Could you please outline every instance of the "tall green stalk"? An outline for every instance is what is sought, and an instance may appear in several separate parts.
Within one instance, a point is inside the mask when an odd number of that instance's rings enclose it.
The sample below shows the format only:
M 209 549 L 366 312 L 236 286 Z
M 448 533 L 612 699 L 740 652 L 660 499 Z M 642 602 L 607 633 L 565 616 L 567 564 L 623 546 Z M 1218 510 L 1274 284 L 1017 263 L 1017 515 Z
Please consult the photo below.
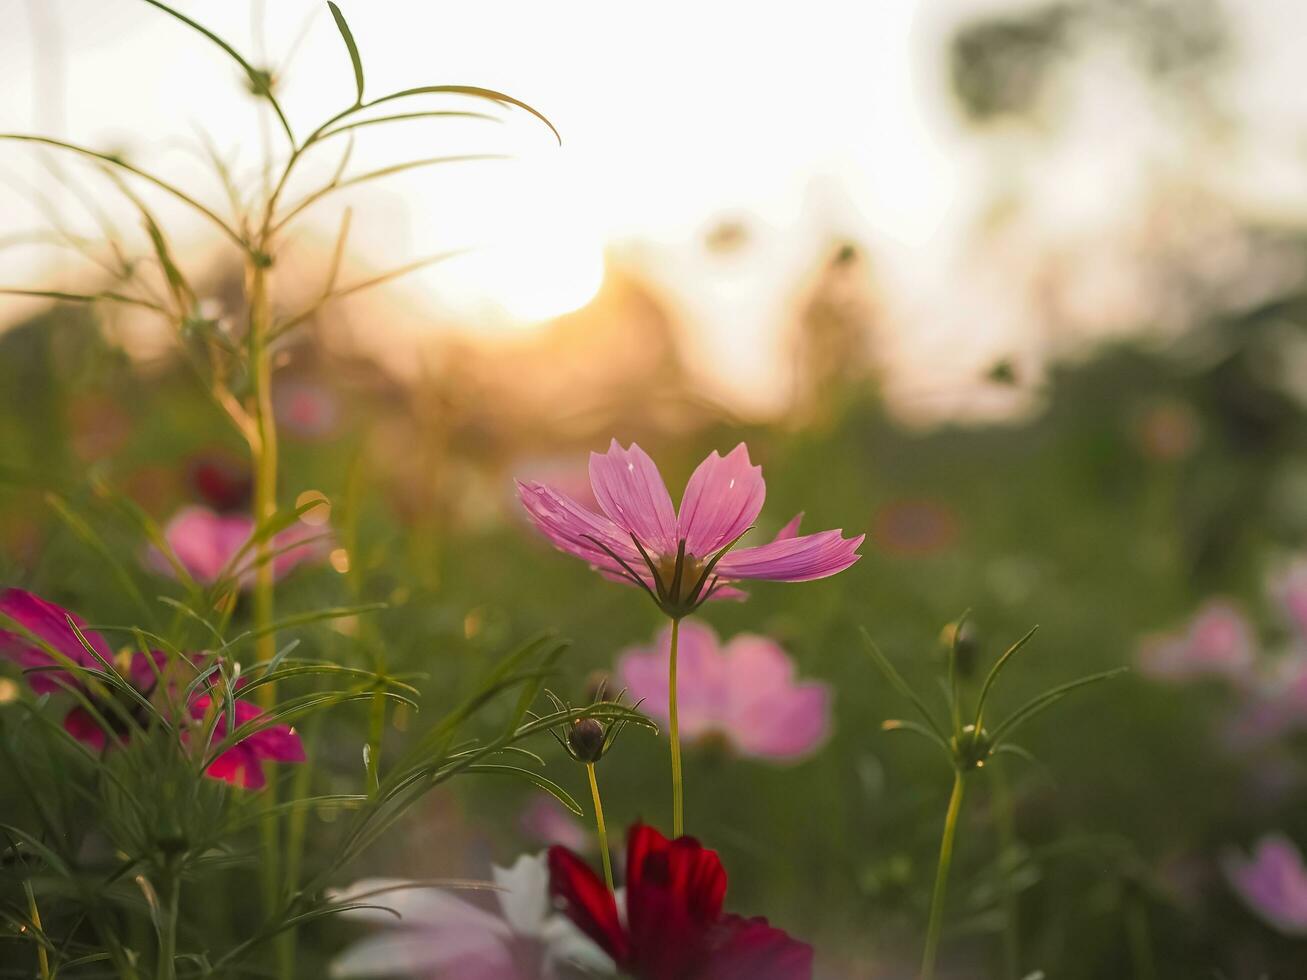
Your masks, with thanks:
M 255 437 L 251 442 L 254 482 L 253 516 L 258 526 L 276 517 L 277 509 L 278 449 L 272 398 L 272 365 L 266 337 L 271 327 L 267 289 L 267 260 L 261 252 L 250 256 L 248 273 L 249 327 L 249 353 L 255 400 Z M 256 659 L 260 664 L 272 660 L 276 651 L 276 638 L 271 629 L 275 614 L 274 570 L 271 555 L 273 544 L 270 536 L 265 534 L 257 545 L 253 609 L 254 626 L 259 635 L 256 641 Z M 281 897 L 280 826 L 275 811 L 277 786 L 273 782 L 266 791 L 267 810 L 260 823 L 263 848 L 261 857 L 262 891 L 265 912 L 270 916 L 279 908 Z M 279 936 L 276 945 L 278 975 L 286 980 L 293 976 L 294 934 L 289 929 Z M 275 685 L 270 683 L 259 689 L 261 706 L 267 711 L 276 704 Z
M 963 770 L 955 769 L 953 788 L 949 802 L 941 841 L 937 871 L 931 903 L 930 914 L 920 976 L 920 980 L 933 980 L 938 946 L 942 928 L 946 891 L 965 784 Z
M 1003 766 L 991 766 L 995 817 L 999 838 L 1000 854 L 999 861 L 1000 885 L 1004 910 L 1003 947 L 1004 969 L 1007 980 L 1018 980 L 1022 975 L 1020 965 L 1020 925 L 1018 897 L 1013 879 L 1014 865 L 1017 854 L 1017 843 L 1013 801 Z
M 684 832 L 683 809 L 683 790 L 678 711 L 678 691 L 677 670 L 679 627 L 680 620 L 673 617 L 671 628 L 669 671 L 669 734 L 670 738 L 673 804 L 673 837 L 681 837 Z
M 159 877 L 158 898 L 162 920 L 158 925 L 159 937 L 156 973 L 158 980 L 176 980 L 176 945 L 177 923 L 180 901 L 180 881 L 171 864 Z

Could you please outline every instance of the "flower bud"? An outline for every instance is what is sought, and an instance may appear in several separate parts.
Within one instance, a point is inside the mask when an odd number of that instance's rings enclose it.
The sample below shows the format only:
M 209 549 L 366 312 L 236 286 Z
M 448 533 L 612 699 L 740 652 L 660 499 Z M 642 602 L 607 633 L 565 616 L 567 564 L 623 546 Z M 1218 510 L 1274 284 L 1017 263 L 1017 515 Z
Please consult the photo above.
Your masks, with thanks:
M 584 718 L 574 721 L 568 732 L 568 744 L 571 751 L 578 760 L 587 763 L 597 762 L 603 755 L 605 739 L 605 728 L 599 721 L 593 718 Z

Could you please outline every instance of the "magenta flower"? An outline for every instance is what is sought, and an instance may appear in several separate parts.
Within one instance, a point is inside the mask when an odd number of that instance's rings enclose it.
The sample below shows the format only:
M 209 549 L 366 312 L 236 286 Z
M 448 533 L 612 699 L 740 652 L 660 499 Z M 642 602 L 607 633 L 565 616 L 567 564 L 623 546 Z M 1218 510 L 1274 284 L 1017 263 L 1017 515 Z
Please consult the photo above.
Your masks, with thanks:
M 1250 859 L 1235 852 L 1228 853 L 1221 863 L 1227 879 L 1246 904 L 1264 920 L 1280 932 L 1295 936 L 1307 936 L 1307 874 L 1299 848 L 1284 836 L 1276 834 L 1262 837 Z
M 1240 681 L 1246 680 L 1254 663 L 1256 640 L 1251 626 L 1241 612 L 1232 604 L 1218 600 L 1210 602 L 1201 609 L 1183 632 L 1147 638 L 1141 646 L 1138 657 L 1141 670 L 1156 678 L 1170 680 L 1188 680 L 1205 676 L 1213 676 Z
M 146 727 L 150 719 L 146 706 L 102 685 L 91 686 L 77 667 L 104 673 L 104 661 L 114 665 L 114 655 L 101 634 L 85 629 L 84 621 L 74 614 L 31 593 L 12 588 L 0 593 L 0 623 L 8 622 L 21 629 L 21 634 L 0 629 L 0 655 L 14 659 L 28 672 L 28 684 L 37 695 L 61 691 L 79 694 L 79 702 L 67 712 L 62 725 L 69 734 L 95 751 L 105 751 L 113 741 L 126 742 L 133 727 Z M 204 775 L 250 789 L 260 789 L 266 784 L 263 761 L 302 762 L 306 757 L 299 737 L 290 726 L 276 725 L 257 731 L 222 752 L 205 771 Z M 174 678 L 166 685 L 161 683 L 173 667 L 165 653 L 133 651 L 125 668 L 118 666 L 124 680 L 158 709 L 166 711 L 183 685 Z M 183 738 L 188 738 L 212 710 L 218 712 L 213 725 L 213 744 L 220 743 L 228 735 L 227 720 L 221 701 L 215 703 L 210 693 L 198 692 L 186 707 Z M 262 712 L 252 704 L 236 698 L 233 712 L 237 727 L 258 718 Z M 83 634 L 85 646 L 69 624 L 70 619 Z
M 743 442 L 723 458 L 715 451 L 692 473 L 677 511 L 653 460 L 635 444 L 624 450 L 614 439 L 606 454 L 591 453 L 589 471 L 592 488 L 602 513 L 593 512 L 559 491 L 534 481 L 518 481 L 519 495 L 536 527 L 559 549 L 587 561 L 607 577 L 643 588 L 671 618 L 682 618 L 707 599 L 743 596 L 731 583 L 752 579 L 794 582 L 825 578 L 856 563 L 863 535 L 846 540 L 839 529 L 798 536 L 796 518 L 770 543 L 735 550 L 734 545 L 753 525 L 762 508 L 766 490 L 760 467 L 752 466 Z
M 253 585 L 257 563 L 256 549 L 251 547 L 240 554 L 256 528 L 253 518 L 245 514 L 220 514 L 199 505 L 182 508 L 166 525 L 164 534 L 170 549 L 189 574 L 200 584 L 213 585 L 226 573 L 233 575 L 244 589 Z M 297 522 L 273 537 L 271 544 L 273 556 L 270 560 L 275 578 L 280 579 L 301 563 L 323 558 L 329 533 L 323 528 Z M 147 553 L 147 562 L 154 570 L 170 576 L 176 574 L 172 564 L 155 548 Z
M 780 761 L 796 760 L 813 752 L 828 737 L 830 725 L 830 689 L 820 682 L 796 682 L 794 663 L 779 645 L 767 637 L 745 634 L 737 635 L 723 647 L 713 629 L 693 620 L 681 624 L 679 656 L 678 689 L 680 733 L 687 743 L 720 734 L 741 755 Z M 645 702 L 648 713 L 666 723 L 671 630 L 664 629 L 653 646 L 625 651 L 618 661 L 617 672 L 632 699 Z

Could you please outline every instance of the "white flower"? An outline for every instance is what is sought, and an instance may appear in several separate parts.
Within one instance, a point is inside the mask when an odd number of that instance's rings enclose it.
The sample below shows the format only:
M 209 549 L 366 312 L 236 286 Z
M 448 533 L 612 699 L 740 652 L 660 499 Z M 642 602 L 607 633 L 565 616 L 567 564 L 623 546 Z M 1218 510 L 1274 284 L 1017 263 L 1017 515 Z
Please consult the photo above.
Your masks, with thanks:
M 458 980 L 558 980 L 579 970 L 589 974 L 612 974 L 613 961 L 568 921 L 552 909 L 548 892 L 549 876 L 545 855 L 521 855 L 511 868 L 492 867 L 499 915 L 480 907 L 443 889 L 414 887 L 399 879 L 365 879 L 332 896 L 337 903 L 359 902 L 384 906 L 401 917 L 380 909 L 360 909 L 342 913 L 349 918 L 382 926 L 383 930 L 350 946 L 332 963 L 331 976 L 341 978 L 412 976 Z

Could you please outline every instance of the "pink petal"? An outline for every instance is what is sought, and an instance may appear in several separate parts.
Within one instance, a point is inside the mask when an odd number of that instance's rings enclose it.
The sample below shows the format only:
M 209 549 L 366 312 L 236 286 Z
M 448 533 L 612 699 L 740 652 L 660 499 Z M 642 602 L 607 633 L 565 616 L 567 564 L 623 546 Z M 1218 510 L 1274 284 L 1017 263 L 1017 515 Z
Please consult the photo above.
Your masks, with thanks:
M 777 644 L 764 637 L 741 635 L 730 642 L 726 649 L 730 672 L 729 697 L 724 726 L 733 743 L 746 755 L 774 759 L 794 759 L 813 752 L 829 736 L 830 692 L 826 685 L 818 683 L 795 684 L 793 662 Z
M 724 711 L 728 695 L 728 673 L 716 633 L 706 625 L 688 619 L 681 622 L 678 644 L 678 719 L 682 738 L 690 742 L 718 728 Z M 664 723 L 668 721 L 669 668 L 671 630 L 663 629 L 652 647 L 633 649 L 620 656 L 617 670 L 629 698 L 643 702 L 641 710 Z
M 773 540 L 776 541 L 788 540 L 798 537 L 799 530 L 801 522 L 804 516 L 804 512 L 800 511 L 784 526 L 777 533 Z
M 247 768 L 258 768 L 258 778 L 262 780 L 261 760 L 295 763 L 304 761 L 306 757 L 300 737 L 290 726 L 274 725 L 243 738 L 217 761 L 221 762 L 228 755 L 239 752 Z M 207 694 L 192 699 L 190 710 L 193 718 L 201 721 L 211 709 L 219 712 L 214 724 L 213 735 L 215 743 L 224 740 L 229 734 L 225 704 L 222 698 L 216 700 Z M 248 701 L 236 699 L 233 704 L 234 723 L 237 729 L 259 718 L 263 713 L 262 709 Z M 229 761 L 233 766 L 242 761 L 234 758 Z
M 151 692 L 157 685 L 168 665 L 168 655 L 162 651 L 154 650 L 147 654 L 137 651 L 132 654 L 127 678 L 134 688 L 143 693 Z
M 740 443 L 724 458 L 715 451 L 696 468 L 688 483 L 680 506 L 679 523 L 679 536 L 685 539 L 687 553 L 702 558 L 714 553 L 737 538 L 752 525 L 761 510 L 765 496 L 765 486 L 760 467 L 751 465 L 746 444 Z
M 164 531 L 166 541 L 178 560 L 196 581 L 206 585 L 213 584 L 254 531 L 255 523 L 251 517 L 241 514 L 219 514 L 202 507 L 194 506 L 181 509 L 169 522 Z M 164 574 L 173 575 L 172 565 L 162 555 L 155 552 L 149 558 L 150 566 Z
M 637 573 L 645 566 L 629 537 L 608 518 L 587 510 L 569 498 L 541 484 L 518 481 L 519 495 L 533 523 L 558 549 L 583 559 L 597 568 L 619 575 L 623 573 L 620 566 L 595 541 L 601 542 Z
M 266 784 L 266 777 L 261 763 L 254 753 L 242 742 L 221 754 L 204 772 L 210 778 L 221 780 L 245 789 L 256 790 L 262 789 Z
M 290 763 L 304 762 L 306 758 L 302 740 L 292 727 L 285 725 L 275 725 L 250 736 L 240 744 L 248 745 L 258 758 L 271 761 Z
M 74 738 L 98 752 L 104 751 L 107 743 L 107 735 L 101 726 L 85 708 L 78 706 L 71 709 L 64 718 L 63 726 L 66 732 Z
M 0 594 L 0 624 L 11 621 L 77 665 L 98 670 L 103 669 L 97 660 L 82 644 L 68 622 L 69 617 L 81 629 L 88 644 L 106 660 L 112 660 L 112 652 L 100 634 L 85 629 L 85 621 L 59 606 L 23 590 L 10 588 Z M 0 627 L 0 655 L 15 659 L 24 668 L 57 666 L 60 662 L 40 644 L 18 632 L 9 632 Z M 28 675 L 29 687 L 38 694 L 48 693 L 81 683 L 67 671 L 45 671 Z
M 271 558 L 275 579 L 280 580 L 295 567 L 305 562 L 322 560 L 330 552 L 332 538 L 330 530 L 326 527 L 309 525 L 301 521 L 294 524 L 274 536 L 271 545 L 276 557 Z M 257 558 L 252 559 L 257 565 Z
M 633 535 L 650 551 L 662 555 L 675 554 L 677 547 L 677 520 L 670 496 L 656 466 L 647 454 L 636 444 L 624 451 L 614 438 L 606 454 L 591 453 L 589 466 L 592 488 L 602 510 L 623 532 Z
M 1255 912 L 1280 931 L 1292 935 L 1307 935 L 1307 872 L 1304 868 L 1301 852 L 1291 841 L 1281 835 L 1270 835 L 1262 839 L 1250 860 L 1235 854 L 1228 855 L 1222 865 L 1232 886 Z
M 830 576 L 848 568 L 860 558 L 856 551 L 863 541 L 864 535 L 845 540 L 838 529 L 794 538 L 780 540 L 754 547 L 734 550 L 726 555 L 716 566 L 716 573 L 726 579 L 757 579 L 793 582 L 813 580 Z
M 334 978 L 393 977 L 403 976 L 445 980 L 527 980 L 531 975 L 514 963 L 511 953 L 504 940 L 490 933 L 448 928 L 434 929 L 396 928 L 361 940 L 350 947 L 333 962 L 330 975 Z M 390 894 L 368 899 L 382 905 L 390 905 Z

